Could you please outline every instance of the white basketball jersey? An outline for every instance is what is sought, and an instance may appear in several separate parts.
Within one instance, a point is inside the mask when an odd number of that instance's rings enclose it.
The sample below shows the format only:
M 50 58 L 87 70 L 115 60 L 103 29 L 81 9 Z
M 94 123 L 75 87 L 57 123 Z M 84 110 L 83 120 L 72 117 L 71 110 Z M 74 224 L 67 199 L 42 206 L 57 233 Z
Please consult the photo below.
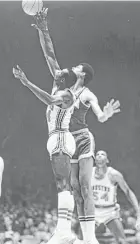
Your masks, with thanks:
M 69 125 L 71 117 L 72 112 L 73 114 L 74 107 L 73 105 L 70 107 L 66 109 L 60 108 L 59 106 L 55 105 L 48 105 L 46 112 L 46 116 L 47 120 L 49 134 L 55 131 L 68 131 L 69 129 Z M 58 89 L 57 86 L 54 86 L 52 90 L 52 95 L 56 93 Z
M 63 109 L 56 105 L 49 105 L 47 108 L 46 112 L 46 116 L 47 120 L 49 133 L 53 132 L 51 131 L 56 131 L 60 130 L 58 131 L 64 130 L 68 131 L 69 129 L 69 125 L 71 117 L 71 115 L 73 111 L 73 106 L 67 109 Z
M 109 174 L 114 171 L 116 170 L 111 167 L 109 167 L 108 166 L 107 171 L 103 179 L 99 179 L 95 178 L 95 168 L 97 167 L 93 167 L 92 180 L 91 180 L 93 195 L 95 206 L 97 205 L 100 206 L 109 206 L 115 204 L 117 200 L 116 198 L 117 190 L 117 185 L 114 185 L 111 181 L 109 177 Z

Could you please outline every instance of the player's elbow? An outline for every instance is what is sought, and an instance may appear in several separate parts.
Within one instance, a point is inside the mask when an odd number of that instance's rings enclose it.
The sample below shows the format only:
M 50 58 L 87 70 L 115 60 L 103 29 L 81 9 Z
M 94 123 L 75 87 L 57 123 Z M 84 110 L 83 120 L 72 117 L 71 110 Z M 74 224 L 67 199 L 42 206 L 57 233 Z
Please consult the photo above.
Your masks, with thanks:
M 63 101 L 62 99 L 56 99 L 52 100 L 50 105 L 61 105 Z
M 47 105 L 54 105 L 55 104 L 53 100 L 49 99 L 48 101 L 48 99 L 46 100 L 45 98 L 44 103 Z

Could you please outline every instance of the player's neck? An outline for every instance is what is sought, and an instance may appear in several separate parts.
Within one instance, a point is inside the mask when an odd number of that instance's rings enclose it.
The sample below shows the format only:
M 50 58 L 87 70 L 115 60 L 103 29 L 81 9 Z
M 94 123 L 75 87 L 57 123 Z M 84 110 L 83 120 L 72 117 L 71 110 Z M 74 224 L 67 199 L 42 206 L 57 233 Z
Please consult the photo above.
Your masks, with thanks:
M 107 171 L 107 167 L 108 169 L 107 165 L 102 166 L 104 167 L 96 167 L 96 176 L 100 178 L 103 178 L 105 175 Z
M 81 82 L 81 79 L 78 79 L 73 87 L 73 91 L 75 92 L 80 89 L 83 88 L 83 82 Z

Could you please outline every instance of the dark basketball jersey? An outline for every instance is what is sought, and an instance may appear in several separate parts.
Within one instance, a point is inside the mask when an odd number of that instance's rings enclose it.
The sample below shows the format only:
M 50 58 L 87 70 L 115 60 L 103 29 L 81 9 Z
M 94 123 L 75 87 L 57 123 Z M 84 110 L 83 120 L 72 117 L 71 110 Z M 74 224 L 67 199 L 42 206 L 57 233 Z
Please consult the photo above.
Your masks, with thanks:
M 76 95 L 75 93 L 76 99 L 76 101 L 74 107 L 74 111 L 71 117 L 69 128 L 70 132 L 71 132 L 83 129 L 88 127 L 88 125 L 86 123 L 86 116 L 88 109 L 89 111 L 90 105 L 87 105 L 82 102 L 80 98 L 83 93 L 86 89 L 89 89 L 85 87 L 83 87 L 83 89 Z

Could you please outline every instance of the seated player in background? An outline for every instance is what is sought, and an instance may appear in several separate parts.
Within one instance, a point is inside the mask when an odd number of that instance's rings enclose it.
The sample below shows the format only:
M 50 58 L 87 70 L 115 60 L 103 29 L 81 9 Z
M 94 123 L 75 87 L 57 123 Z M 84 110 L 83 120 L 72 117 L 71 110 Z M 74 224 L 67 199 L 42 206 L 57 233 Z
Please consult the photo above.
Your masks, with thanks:
M 120 207 L 118 203 L 117 202 L 117 187 L 119 186 L 126 196 L 128 200 L 132 205 L 136 213 L 137 218 L 136 225 L 136 229 L 140 231 L 140 213 L 137 199 L 135 195 L 126 182 L 122 174 L 121 173 L 110 166 L 108 166 L 109 162 L 106 151 L 98 151 L 96 154 L 95 158 L 95 162 L 96 166 L 94 167 L 93 168 L 91 184 L 92 187 L 93 197 L 95 205 L 95 221 L 97 226 L 98 226 L 102 223 L 106 225 L 113 234 L 114 235 L 117 242 L 118 243 L 125 244 L 126 242 L 123 226 L 120 219 Z
M 99 122 L 104 122 L 108 120 L 112 116 L 120 111 L 119 107 L 120 105 L 119 101 L 111 100 L 102 110 L 99 105 L 97 97 L 87 88 L 88 83 L 94 81 L 94 71 L 90 64 L 82 63 L 70 69 L 61 69 L 57 61 L 52 41 L 50 37 L 48 28 L 47 23 L 47 9 L 43 9 L 36 17 L 36 25 L 33 26 L 38 30 L 40 41 L 41 46 L 48 66 L 53 77 L 56 78 L 56 74 L 59 76 L 63 77 L 67 74 L 71 75 L 75 81 L 78 81 L 74 85 L 67 79 L 65 79 L 67 83 L 66 86 L 71 87 L 71 91 L 75 93 L 76 99 L 74 106 L 74 111 L 71 117 L 70 124 L 70 130 L 75 138 L 76 146 L 76 150 L 72 160 L 71 183 L 73 189 L 74 197 L 76 202 L 78 215 L 83 235 L 83 238 L 86 243 L 95 244 L 97 243 L 95 235 L 93 235 L 93 230 L 95 229 L 94 208 L 94 204 L 92 196 L 91 183 L 91 179 L 93 163 L 95 144 L 93 136 L 90 132 L 87 125 L 86 120 L 86 115 L 91 107 L 94 114 L 95 114 Z M 56 89 L 61 89 L 58 85 Z M 56 84 L 56 82 L 52 85 Z

